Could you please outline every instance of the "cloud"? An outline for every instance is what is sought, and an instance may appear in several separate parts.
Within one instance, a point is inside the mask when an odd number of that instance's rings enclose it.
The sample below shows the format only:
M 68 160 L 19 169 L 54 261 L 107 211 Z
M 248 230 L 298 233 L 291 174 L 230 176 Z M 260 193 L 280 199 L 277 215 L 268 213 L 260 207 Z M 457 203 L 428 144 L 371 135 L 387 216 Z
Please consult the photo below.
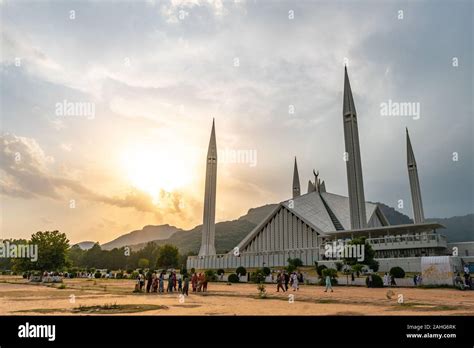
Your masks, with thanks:
M 58 200 L 66 200 L 66 192 L 72 192 L 85 199 L 125 208 L 134 208 L 139 211 L 158 213 L 158 209 L 153 203 L 149 195 L 141 191 L 133 189 L 123 197 L 111 197 L 97 193 L 86 187 L 77 180 L 52 174 L 49 165 L 55 161 L 51 156 L 46 155 L 36 140 L 7 133 L 0 137 L 0 161 L 2 165 L 0 180 L 1 193 L 10 196 L 24 198 L 31 198 L 46 197 Z M 173 207 L 176 212 L 180 211 L 176 203 L 177 198 L 173 196 L 168 207 Z M 171 212 L 172 208 L 166 211 Z

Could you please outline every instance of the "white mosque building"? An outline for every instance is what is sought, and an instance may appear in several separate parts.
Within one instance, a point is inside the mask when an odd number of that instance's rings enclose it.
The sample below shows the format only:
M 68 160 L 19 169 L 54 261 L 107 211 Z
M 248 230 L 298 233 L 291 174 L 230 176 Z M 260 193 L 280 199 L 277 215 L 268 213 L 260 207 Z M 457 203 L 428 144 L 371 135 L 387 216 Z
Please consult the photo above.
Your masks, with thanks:
M 297 164 L 295 157 L 292 187 L 292 198 L 282 202 L 232 250 L 225 254 L 215 254 L 215 217 L 217 162 L 217 152 L 215 126 L 213 121 L 211 136 L 207 158 L 202 239 L 199 256 L 190 256 L 187 261 L 187 269 L 234 269 L 241 265 L 247 268 L 268 267 L 285 267 L 289 258 L 300 258 L 304 265 L 312 265 L 316 262 L 334 267 L 335 259 L 328 259 L 325 255 L 325 244 L 337 241 L 347 241 L 356 237 L 364 236 L 375 252 L 376 259 L 379 263 L 379 271 L 387 271 L 394 266 L 401 266 L 405 271 L 420 272 L 421 257 L 426 256 L 451 255 L 452 246 L 438 230 L 445 228 L 441 224 L 433 222 L 425 223 L 417 166 L 408 131 L 406 131 L 407 157 L 408 173 L 413 206 L 414 224 L 390 225 L 380 208 L 376 204 L 365 201 L 356 111 L 346 67 L 344 79 L 343 118 L 348 188 L 348 197 L 327 192 L 325 182 L 319 178 L 319 172 L 313 172 L 315 176 L 314 182 L 309 181 L 307 194 L 301 194 L 301 190 Z M 456 243 L 464 262 L 474 262 L 474 242 Z

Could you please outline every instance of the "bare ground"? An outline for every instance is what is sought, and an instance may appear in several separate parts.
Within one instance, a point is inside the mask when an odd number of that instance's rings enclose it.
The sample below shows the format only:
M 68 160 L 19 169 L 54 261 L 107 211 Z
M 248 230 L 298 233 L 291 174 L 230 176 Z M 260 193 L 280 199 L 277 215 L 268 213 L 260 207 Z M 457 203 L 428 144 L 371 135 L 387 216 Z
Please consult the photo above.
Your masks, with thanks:
M 267 296 L 263 299 L 258 297 L 257 284 L 240 284 L 210 283 L 208 293 L 192 293 L 183 299 L 176 294 L 161 294 L 132 293 L 134 280 L 105 280 L 69 279 L 64 282 L 65 288 L 60 290 L 58 284 L 49 286 L 31 284 L 19 277 L 0 276 L 0 315 L 117 315 L 278 315 L 445 315 L 474 315 L 474 292 L 449 289 L 396 288 L 386 289 L 370 289 L 363 287 L 344 286 L 334 287 L 334 293 L 325 293 L 323 287 L 304 285 L 297 291 L 289 291 L 285 293 L 276 293 L 276 285 L 266 284 Z M 403 295 L 403 303 L 399 303 L 400 299 L 399 295 Z

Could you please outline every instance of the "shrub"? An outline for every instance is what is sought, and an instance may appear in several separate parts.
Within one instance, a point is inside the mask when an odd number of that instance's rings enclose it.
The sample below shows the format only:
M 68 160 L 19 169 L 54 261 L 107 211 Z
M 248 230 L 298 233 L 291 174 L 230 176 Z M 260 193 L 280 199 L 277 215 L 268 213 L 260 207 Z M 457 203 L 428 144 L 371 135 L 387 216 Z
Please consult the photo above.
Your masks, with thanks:
M 382 278 L 378 275 L 376 274 L 372 274 L 372 287 L 375 288 L 383 288 L 383 282 Z M 366 285 L 368 286 L 369 277 L 366 277 Z
M 239 276 L 238 278 L 237 274 L 230 274 L 228 278 L 228 281 L 231 283 L 238 283 L 239 281 Z
M 317 266 L 316 270 L 318 275 L 320 276 L 318 277 L 322 277 L 323 275 L 323 271 L 328 268 L 324 265 L 320 265 L 318 266 Z
M 389 272 L 390 274 L 391 275 L 396 278 L 404 278 L 405 276 L 405 272 L 401 267 L 395 266 L 397 267 L 392 267 Z
M 337 275 L 337 270 L 332 268 L 327 268 L 326 266 L 322 265 L 321 266 L 321 273 L 319 281 L 319 285 L 325 285 L 326 281 L 326 276 L 330 276 L 332 285 L 336 285 L 338 284 Z
M 205 273 L 204 273 L 207 280 L 208 281 L 216 281 L 217 279 L 217 278 L 216 274 L 214 270 L 208 269 L 210 270 L 206 270 Z
M 271 273 L 271 269 L 267 267 L 263 267 L 262 271 L 265 276 L 269 276 Z
M 337 262 L 335 263 L 336 269 L 339 273 L 341 271 L 343 267 L 343 263 L 339 262 Z
M 222 275 L 226 272 L 222 269 L 218 269 L 217 272 L 218 275 Z
M 293 259 L 289 258 L 287 260 L 288 265 L 286 268 L 286 269 L 288 273 L 291 273 L 297 269 L 297 268 L 302 266 L 303 264 L 302 260 L 298 258 Z
M 240 274 L 241 276 L 245 276 L 247 273 L 246 269 L 242 266 L 239 266 L 236 270 L 236 274 Z
M 372 260 L 368 265 L 370 268 L 371 269 L 375 272 L 377 272 L 379 269 L 379 262 L 375 260 Z
M 258 270 L 252 273 L 250 279 L 253 282 L 257 283 L 261 283 L 265 280 L 265 276 L 262 269 L 258 269 Z
M 116 273 L 115 278 L 118 279 L 122 279 L 124 276 L 123 272 L 119 271 L 121 272 Z
M 97 279 L 102 277 L 102 274 L 100 272 L 96 272 L 94 275 L 95 278 Z

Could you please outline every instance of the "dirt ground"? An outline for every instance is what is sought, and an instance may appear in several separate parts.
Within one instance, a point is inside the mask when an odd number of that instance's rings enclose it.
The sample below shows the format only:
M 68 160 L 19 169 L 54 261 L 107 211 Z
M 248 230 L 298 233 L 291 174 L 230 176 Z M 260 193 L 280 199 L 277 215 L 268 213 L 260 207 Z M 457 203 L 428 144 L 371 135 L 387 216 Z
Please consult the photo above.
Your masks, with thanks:
M 257 284 L 243 284 L 209 283 L 208 293 L 193 293 L 183 298 L 176 293 L 168 294 L 161 294 L 132 293 L 135 282 L 131 280 L 85 279 L 66 279 L 62 289 L 57 284 L 48 286 L 32 284 L 19 277 L 0 276 L 0 315 L 101 315 L 105 314 L 136 315 L 435 315 L 474 315 L 474 291 L 463 291 L 452 289 L 429 289 L 413 288 L 369 289 L 364 287 L 346 286 L 334 287 L 334 293 L 325 293 L 322 286 L 302 285 L 298 291 L 276 292 L 276 285 L 266 284 L 266 298 L 259 298 Z

